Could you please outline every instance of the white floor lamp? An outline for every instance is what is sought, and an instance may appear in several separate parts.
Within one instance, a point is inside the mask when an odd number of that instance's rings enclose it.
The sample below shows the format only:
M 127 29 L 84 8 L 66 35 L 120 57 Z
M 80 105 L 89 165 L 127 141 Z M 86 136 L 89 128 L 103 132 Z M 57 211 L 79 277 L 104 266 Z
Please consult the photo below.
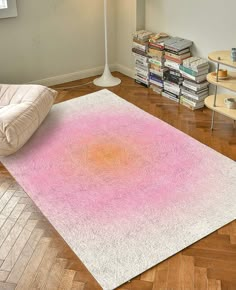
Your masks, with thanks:
M 104 19 L 105 37 L 105 66 L 104 71 L 101 77 L 95 79 L 93 82 L 96 86 L 106 87 L 110 87 L 115 86 L 121 83 L 121 81 L 119 78 L 113 77 L 110 71 L 108 64 L 108 51 L 107 32 L 107 0 L 104 0 Z

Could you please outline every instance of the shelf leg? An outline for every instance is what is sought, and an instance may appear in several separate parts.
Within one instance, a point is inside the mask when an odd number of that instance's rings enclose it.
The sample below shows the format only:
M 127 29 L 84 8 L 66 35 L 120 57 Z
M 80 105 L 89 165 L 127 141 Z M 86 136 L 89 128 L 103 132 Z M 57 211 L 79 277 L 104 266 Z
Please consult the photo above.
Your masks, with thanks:
M 214 124 L 214 119 L 215 111 L 212 111 L 212 115 L 211 126 L 211 130 L 213 130 Z
M 215 91 L 213 104 L 214 108 L 216 106 L 216 102 L 217 90 L 217 86 L 215 86 Z M 213 130 L 214 124 L 214 119 L 215 111 L 213 110 L 212 114 L 211 129 L 212 130 Z M 219 68 L 218 66 L 217 70 L 217 72 Z

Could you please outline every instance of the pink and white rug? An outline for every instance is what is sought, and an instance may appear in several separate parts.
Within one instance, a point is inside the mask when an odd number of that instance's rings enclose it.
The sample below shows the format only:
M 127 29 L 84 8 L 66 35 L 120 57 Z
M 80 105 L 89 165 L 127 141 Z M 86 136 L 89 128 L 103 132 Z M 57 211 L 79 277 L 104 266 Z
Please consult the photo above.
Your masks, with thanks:
M 149 114 L 129 103 L 107 90 L 102 90 L 92 94 L 55 105 L 46 120 L 27 144 L 15 154 L 1 160 L 4 164 L 90 271 L 104 289 L 110 290 L 115 288 L 219 228 L 235 219 L 236 215 L 236 166 L 234 162 Z

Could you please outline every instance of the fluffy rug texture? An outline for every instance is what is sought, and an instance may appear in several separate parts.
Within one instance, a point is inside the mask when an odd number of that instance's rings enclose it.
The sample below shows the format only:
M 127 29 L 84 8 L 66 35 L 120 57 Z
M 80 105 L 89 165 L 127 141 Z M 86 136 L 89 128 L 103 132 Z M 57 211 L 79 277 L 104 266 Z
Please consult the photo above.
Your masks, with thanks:
M 2 159 L 3 163 L 73 250 L 84 263 L 103 288 L 107 290 L 113 289 L 233 220 L 236 216 L 236 166 L 234 162 L 174 128 L 106 90 L 101 91 L 55 105 L 46 120 L 27 144 L 15 154 Z

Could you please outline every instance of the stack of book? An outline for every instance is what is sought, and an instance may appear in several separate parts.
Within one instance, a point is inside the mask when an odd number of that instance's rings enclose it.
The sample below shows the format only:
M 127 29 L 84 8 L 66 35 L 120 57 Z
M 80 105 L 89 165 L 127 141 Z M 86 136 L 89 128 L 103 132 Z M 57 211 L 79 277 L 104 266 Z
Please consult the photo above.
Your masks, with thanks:
M 150 67 L 148 59 L 149 59 L 148 54 L 148 49 L 149 39 L 152 34 L 153 36 L 153 33 L 145 30 L 141 30 L 136 32 L 133 34 L 133 46 L 132 51 L 134 55 L 135 59 L 135 81 L 138 83 L 147 87 L 149 86 L 149 69 Z
M 184 105 L 193 110 L 198 109 L 204 107 L 204 99 L 208 96 L 209 92 L 209 84 L 206 79 L 209 69 L 209 65 L 208 61 L 199 57 L 192 57 L 183 61 L 183 65 L 180 65 L 180 71 L 184 79 L 182 89 L 182 94 L 180 100 L 180 104 Z
M 184 39 L 177 37 L 170 37 L 165 43 L 165 67 L 168 68 L 168 72 L 165 75 L 164 85 L 164 89 L 162 95 L 171 99 L 177 102 L 179 102 L 181 94 L 181 86 L 184 79 L 180 72 L 180 66 L 183 62 L 185 60 L 191 57 L 191 53 L 190 49 L 192 45 L 192 41 Z
M 164 75 L 167 70 L 164 66 L 164 53 L 165 41 L 170 38 L 167 34 L 163 33 L 159 33 L 152 36 L 149 40 L 149 46 L 148 51 L 150 67 L 150 72 L 149 76 L 150 88 L 151 88 L 156 92 L 160 94 L 161 94 L 163 90 L 164 80 Z

